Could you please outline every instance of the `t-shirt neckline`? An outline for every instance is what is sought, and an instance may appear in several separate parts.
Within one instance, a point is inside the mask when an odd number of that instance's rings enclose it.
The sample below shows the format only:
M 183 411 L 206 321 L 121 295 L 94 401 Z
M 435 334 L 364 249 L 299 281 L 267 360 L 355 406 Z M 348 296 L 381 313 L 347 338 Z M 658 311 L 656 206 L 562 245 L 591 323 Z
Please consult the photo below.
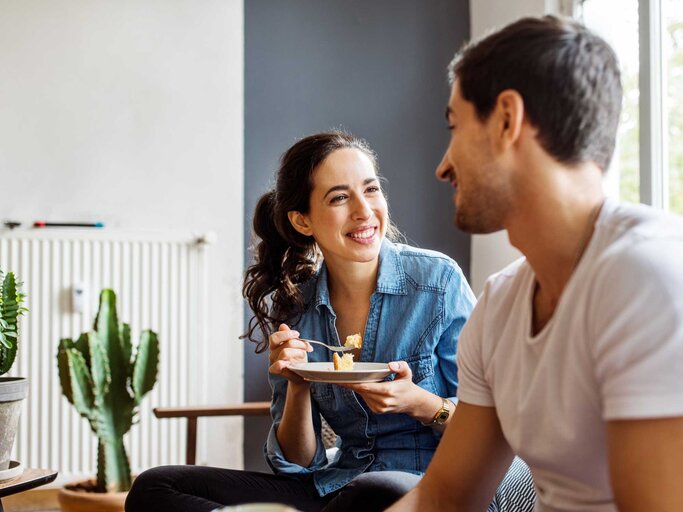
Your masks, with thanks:
M 553 326 L 559 310 L 564 306 L 565 298 L 568 294 L 570 287 L 574 286 L 577 279 L 577 275 L 584 271 L 586 266 L 593 256 L 597 242 L 600 237 L 600 226 L 603 220 L 612 210 L 614 206 L 610 198 L 605 197 L 601 210 L 594 223 L 594 230 L 585 249 L 583 254 L 571 275 L 560 297 L 557 305 L 552 315 L 540 331 L 536 335 L 532 335 L 533 311 L 533 298 L 536 285 L 536 281 L 535 274 L 531 266 L 526 262 L 529 276 L 525 288 L 525 296 L 524 300 L 525 308 L 524 314 L 526 318 L 521 324 L 525 330 L 523 337 L 527 344 L 533 345 L 538 343 L 548 337 L 548 333 L 552 331 Z

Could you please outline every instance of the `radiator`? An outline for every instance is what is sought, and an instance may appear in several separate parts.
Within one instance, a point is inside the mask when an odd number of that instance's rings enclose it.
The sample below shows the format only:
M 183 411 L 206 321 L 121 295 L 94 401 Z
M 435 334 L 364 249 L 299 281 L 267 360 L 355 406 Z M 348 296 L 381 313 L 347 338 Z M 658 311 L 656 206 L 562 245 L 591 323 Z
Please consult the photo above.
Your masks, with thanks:
M 114 289 L 117 294 L 119 320 L 131 324 L 133 345 L 137 345 L 140 330 L 150 328 L 158 333 L 160 344 L 160 361 L 157 385 L 143 400 L 136 423 L 125 438 L 133 473 L 161 464 L 184 463 L 185 443 L 184 422 L 158 420 L 153 416 L 152 407 L 202 403 L 205 393 L 201 372 L 206 344 L 206 322 L 207 244 L 188 236 L 177 237 L 161 234 L 47 228 L 42 230 L 0 232 L 0 268 L 14 271 L 24 284 L 29 312 L 20 323 L 20 344 L 17 359 L 10 375 L 29 377 L 29 396 L 23 407 L 13 458 L 27 467 L 56 469 L 60 471 L 60 482 L 96 472 L 96 439 L 87 422 L 61 394 L 56 362 L 56 354 L 59 338 L 77 337 L 80 332 L 90 330 L 97 310 L 99 291 L 105 287 Z

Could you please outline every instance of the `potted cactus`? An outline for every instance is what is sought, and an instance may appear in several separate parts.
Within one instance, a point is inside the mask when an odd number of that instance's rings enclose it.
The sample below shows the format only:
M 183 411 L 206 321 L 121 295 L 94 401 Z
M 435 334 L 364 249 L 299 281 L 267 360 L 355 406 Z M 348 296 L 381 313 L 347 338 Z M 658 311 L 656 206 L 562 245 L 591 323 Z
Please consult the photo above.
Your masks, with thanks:
M 0 377 L 0 480 L 14 477 L 21 473 L 21 467 L 18 463 L 10 461 L 10 457 L 17 431 L 22 401 L 28 395 L 28 379 L 21 377 Z M 0 269 L 0 376 L 6 374 L 11 368 L 16 358 L 18 342 L 18 319 L 27 309 L 22 305 L 26 296 L 20 291 L 21 283 L 17 283 L 14 273 L 10 272 L 4 274 Z
M 135 355 L 131 343 L 129 325 L 118 321 L 116 309 L 116 295 L 111 289 L 104 289 L 100 295 L 99 309 L 91 332 L 81 334 L 78 340 L 64 339 L 60 341 L 57 357 L 62 393 L 83 417 L 87 419 L 98 440 L 97 479 L 66 486 L 60 491 L 59 500 L 63 511 L 123 511 L 126 493 L 131 487 L 131 473 L 123 438 L 130 429 L 138 407 L 144 395 L 152 389 L 156 381 L 159 356 L 159 346 L 157 335 L 151 330 L 142 331 Z

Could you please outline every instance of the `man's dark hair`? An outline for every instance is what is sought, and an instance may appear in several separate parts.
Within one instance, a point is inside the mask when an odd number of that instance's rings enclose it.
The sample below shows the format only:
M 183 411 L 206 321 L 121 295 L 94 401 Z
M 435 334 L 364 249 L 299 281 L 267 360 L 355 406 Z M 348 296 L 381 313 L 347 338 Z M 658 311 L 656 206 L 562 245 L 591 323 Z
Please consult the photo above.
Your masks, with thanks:
M 494 108 L 498 95 L 506 89 L 516 90 L 523 98 L 525 111 L 531 124 L 538 129 L 538 139 L 543 148 L 560 162 L 570 165 L 592 160 L 605 172 L 613 154 L 622 98 L 622 91 L 618 61 L 612 48 L 601 38 L 576 21 L 549 16 L 540 18 L 523 18 L 480 40 L 469 44 L 459 51 L 449 66 L 449 77 L 452 83 L 457 79 L 463 98 L 473 104 L 480 120 L 486 120 Z

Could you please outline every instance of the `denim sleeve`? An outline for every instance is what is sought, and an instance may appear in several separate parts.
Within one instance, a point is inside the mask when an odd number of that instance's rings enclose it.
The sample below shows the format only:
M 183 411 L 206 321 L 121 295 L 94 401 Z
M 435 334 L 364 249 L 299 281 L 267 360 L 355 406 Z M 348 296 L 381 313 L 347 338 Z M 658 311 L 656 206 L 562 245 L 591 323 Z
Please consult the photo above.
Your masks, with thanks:
M 475 297 L 460 268 L 456 266 L 447 283 L 444 299 L 444 320 L 445 328 L 440 337 L 436 350 L 441 371 L 446 380 L 448 399 L 456 404 L 458 400 L 456 396 L 458 385 L 457 352 L 458 341 L 462 330 L 476 302 Z
M 307 468 L 291 462 L 286 459 L 278 442 L 276 433 L 282 419 L 288 382 L 284 377 L 269 375 L 269 382 L 273 391 L 271 406 L 272 423 L 264 449 L 266 460 L 275 474 L 305 475 L 323 467 L 327 464 L 326 452 L 322 440 L 320 414 L 313 400 L 311 401 L 312 409 L 313 424 L 316 437 L 316 452 L 312 461 Z

